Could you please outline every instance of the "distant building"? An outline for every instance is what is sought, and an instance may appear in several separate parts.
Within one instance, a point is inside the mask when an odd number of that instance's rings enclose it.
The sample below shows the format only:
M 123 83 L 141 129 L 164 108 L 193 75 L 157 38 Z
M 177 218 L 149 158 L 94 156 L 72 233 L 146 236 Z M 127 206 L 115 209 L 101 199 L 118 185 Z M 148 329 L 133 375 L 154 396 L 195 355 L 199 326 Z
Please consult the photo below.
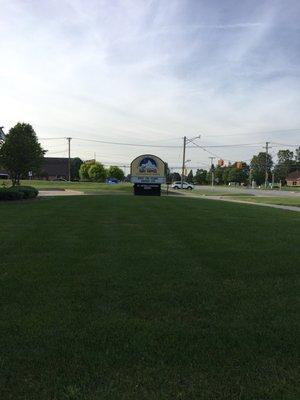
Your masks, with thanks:
M 7 179 L 9 178 L 9 175 L 7 171 L 0 168 L 0 180 Z M 0 126 L 0 148 L 1 146 L 4 142 L 6 138 L 5 134 L 4 133 L 3 128 L 4 127 Z
M 63 179 L 68 179 L 68 158 L 48 157 L 44 157 L 41 169 L 41 171 L 39 175 L 40 178 L 49 179 L 51 180 L 56 179 L 62 178 Z
M 286 179 L 287 185 L 288 186 L 300 186 L 300 169 L 289 174 Z
M 40 173 L 33 174 L 33 179 L 45 179 L 49 180 L 58 179 L 68 179 L 68 158 L 67 158 L 44 157 L 41 168 Z M 0 170 L 0 179 L 9 179 L 9 172 L 5 170 Z M 30 177 L 28 176 L 22 178 L 27 179 Z
M 4 134 L 3 127 L 0 126 L 0 147 L 2 143 L 3 144 L 6 138 L 6 135 Z

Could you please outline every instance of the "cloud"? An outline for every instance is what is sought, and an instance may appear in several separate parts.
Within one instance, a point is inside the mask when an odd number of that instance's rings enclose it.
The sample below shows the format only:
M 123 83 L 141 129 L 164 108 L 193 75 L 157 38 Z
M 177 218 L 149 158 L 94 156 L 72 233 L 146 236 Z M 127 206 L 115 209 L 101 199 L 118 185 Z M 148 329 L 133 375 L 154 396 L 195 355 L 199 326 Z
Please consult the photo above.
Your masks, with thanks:
M 55 1 L 47 2 L 2 1 L 1 37 L 0 48 L 2 59 L 0 66 L 1 106 L 0 123 L 7 128 L 20 120 L 31 122 L 40 136 L 79 136 L 120 141 L 154 142 L 174 138 L 174 144 L 180 143 L 179 136 L 204 133 L 203 141 L 228 142 L 227 134 L 268 131 L 282 129 L 286 132 L 284 140 L 295 142 L 298 134 L 286 129 L 300 126 L 298 107 L 300 98 L 299 83 L 299 31 L 294 28 L 300 8 L 297 2 L 247 1 L 238 3 L 227 0 L 224 8 L 219 1 L 198 2 L 192 1 L 145 1 Z M 98 145 L 95 150 L 112 161 L 116 161 L 116 155 L 126 163 L 141 150 Z M 90 158 L 95 145 L 82 144 L 77 147 L 75 140 L 73 145 L 79 156 Z M 158 154 L 172 163 L 178 163 L 179 154 L 178 150 L 162 150 Z M 227 158 L 249 156 L 243 150 L 224 151 Z M 207 154 L 191 151 L 194 159 L 206 163 Z M 44 144 L 55 151 L 55 147 L 61 151 L 61 142 L 52 141 Z M 244 142 L 245 136 L 237 137 L 236 141 Z M 221 137 L 209 139 L 210 133 Z M 261 139 L 268 139 L 262 134 Z

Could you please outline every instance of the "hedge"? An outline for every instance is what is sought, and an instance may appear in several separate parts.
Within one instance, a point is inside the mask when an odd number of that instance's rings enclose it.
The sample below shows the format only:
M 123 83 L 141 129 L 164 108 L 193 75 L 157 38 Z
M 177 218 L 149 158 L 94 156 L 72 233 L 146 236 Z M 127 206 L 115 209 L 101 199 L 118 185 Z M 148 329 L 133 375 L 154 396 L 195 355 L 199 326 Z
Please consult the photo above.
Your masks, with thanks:
M 14 200 L 29 199 L 36 198 L 38 194 L 38 190 L 36 188 L 28 186 L 12 186 L 14 187 L 6 188 L 0 188 L 0 201 L 3 200 Z

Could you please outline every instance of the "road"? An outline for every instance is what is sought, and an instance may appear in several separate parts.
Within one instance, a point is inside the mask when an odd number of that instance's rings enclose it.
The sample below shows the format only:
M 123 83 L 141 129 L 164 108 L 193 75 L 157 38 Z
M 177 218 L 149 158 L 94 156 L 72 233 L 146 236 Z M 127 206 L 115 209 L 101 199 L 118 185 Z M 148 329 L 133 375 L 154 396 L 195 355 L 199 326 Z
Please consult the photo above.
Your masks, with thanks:
M 300 191 L 294 190 L 296 191 L 289 191 L 273 189 L 273 190 L 256 189 L 241 187 L 218 186 L 214 186 L 214 188 L 205 184 L 204 186 L 195 186 L 195 190 L 200 191 L 206 192 L 211 191 L 212 196 L 214 192 L 218 193 L 222 192 L 227 193 L 239 194 L 238 193 L 251 195 L 263 197 L 300 197 Z

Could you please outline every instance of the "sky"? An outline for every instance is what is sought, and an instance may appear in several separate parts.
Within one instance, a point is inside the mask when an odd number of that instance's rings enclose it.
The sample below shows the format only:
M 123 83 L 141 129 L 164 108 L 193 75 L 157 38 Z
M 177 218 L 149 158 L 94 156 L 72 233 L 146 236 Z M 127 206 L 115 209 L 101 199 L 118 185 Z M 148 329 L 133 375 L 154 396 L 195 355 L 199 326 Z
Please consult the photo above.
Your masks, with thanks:
M 217 156 L 230 161 L 250 159 L 252 155 L 261 151 L 264 141 L 295 145 L 300 143 L 300 2 L 296 0 L 111 0 L 0 0 L 0 124 L 6 132 L 19 121 L 32 124 L 44 148 L 48 150 L 48 156 L 67 157 L 67 137 L 71 137 L 71 155 L 87 159 L 95 158 L 106 164 L 129 164 L 133 158 L 144 153 L 157 154 L 175 168 L 181 164 L 183 135 L 191 138 L 201 135 L 197 145 L 224 145 L 228 147 L 204 148 Z M 197 147 L 187 149 L 190 166 L 205 167 L 209 162 L 210 153 Z M 78 140 L 85 139 L 171 147 L 133 147 Z M 273 145 L 271 152 L 274 156 L 279 148 Z M 234 144 L 252 144 L 248 146 L 230 146 Z

